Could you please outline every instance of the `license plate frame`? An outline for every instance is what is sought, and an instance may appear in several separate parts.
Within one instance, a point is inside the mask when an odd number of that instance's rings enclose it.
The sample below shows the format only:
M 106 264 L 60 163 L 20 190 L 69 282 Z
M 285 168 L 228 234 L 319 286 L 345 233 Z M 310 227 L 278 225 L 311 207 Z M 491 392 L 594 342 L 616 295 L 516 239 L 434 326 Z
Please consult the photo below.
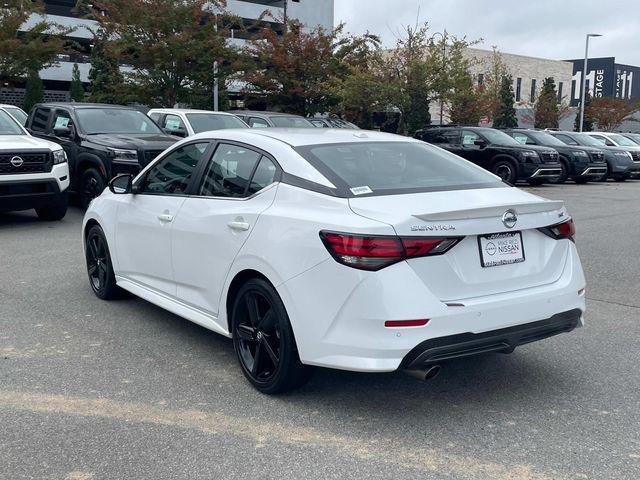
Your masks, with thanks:
M 524 262 L 526 258 L 522 232 L 516 231 L 514 232 L 505 232 L 481 235 L 477 236 L 480 261 L 482 268 L 490 268 L 500 266 L 511 265 Z M 513 253 L 507 252 L 500 253 L 500 248 L 510 250 L 515 244 L 519 248 L 518 252 Z M 512 239 L 517 239 L 516 243 L 508 241 Z M 509 255 L 515 256 L 509 259 Z M 490 260 L 493 256 L 494 260 Z

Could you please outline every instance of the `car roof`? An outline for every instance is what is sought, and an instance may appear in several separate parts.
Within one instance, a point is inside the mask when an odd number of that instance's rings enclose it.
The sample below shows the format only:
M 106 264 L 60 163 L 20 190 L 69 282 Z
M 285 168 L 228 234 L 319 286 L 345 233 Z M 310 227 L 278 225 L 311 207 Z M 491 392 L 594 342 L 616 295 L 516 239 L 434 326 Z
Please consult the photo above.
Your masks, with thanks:
M 213 138 L 223 140 L 235 140 L 251 142 L 251 140 L 272 139 L 294 147 L 313 145 L 367 142 L 400 142 L 423 143 L 422 141 L 399 135 L 374 131 L 324 128 L 280 128 L 258 129 L 232 129 L 204 132 L 188 138 L 192 140 L 199 138 Z
M 244 110 L 231 110 L 228 112 L 232 114 L 253 115 L 276 116 L 285 116 L 306 118 L 300 115 L 283 112 L 260 111 Z
M 35 106 L 40 107 L 57 108 L 57 107 L 77 109 L 90 108 L 109 108 L 126 109 L 130 110 L 139 111 L 139 110 L 133 107 L 127 106 L 108 104 L 95 103 L 73 102 L 53 102 L 49 103 L 39 103 Z
M 185 114 L 190 113 L 197 113 L 218 115 L 229 116 L 235 116 L 235 114 L 227 112 L 213 111 L 208 110 L 192 109 L 165 108 L 153 108 L 146 113 L 154 113 L 152 112 L 161 113 L 181 113 Z
M 23 110 L 18 106 L 10 104 L 0 104 L 0 108 L 17 108 L 21 110 Z

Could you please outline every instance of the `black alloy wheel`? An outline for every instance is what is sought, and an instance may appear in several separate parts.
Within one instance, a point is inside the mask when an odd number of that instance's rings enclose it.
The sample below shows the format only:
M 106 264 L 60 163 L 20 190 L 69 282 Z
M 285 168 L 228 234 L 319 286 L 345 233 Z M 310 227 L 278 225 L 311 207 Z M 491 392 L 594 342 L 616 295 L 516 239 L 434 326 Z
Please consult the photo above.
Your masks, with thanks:
M 560 162 L 560 166 L 561 172 L 559 176 L 553 179 L 549 179 L 549 183 L 554 184 L 561 184 L 565 183 L 568 178 L 569 174 L 569 170 L 567 162 L 561 159 Z
M 104 300 L 114 298 L 118 292 L 109 251 L 104 233 L 100 227 L 96 225 L 90 229 L 87 235 L 85 245 L 85 251 L 88 274 L 91 288 L 98 297 Z
M 232 316 L 234 347 L 244 374 L 254 387 L 264 393 L 279 393 L 298 387 L 307 379 L 309 368 L 300 363 L 294 338 L 284 306 L 277 293 L 269 283 L 261 279 L 251 279 L 239 290 L 231 312 Z
M 510 184 L 514 184 L 517 179 L 517 174 L 513 165 L 511 162 L 503 160 L 504 161 L 498 161 L 493 167 L 492 172 L 499 177 L 502 181 Z
M 101 194 L 106 187 L 106 183 L 101 174 L 96 169 L 90 168 L 83 173 L 80 182 L 79 194 L 81 206 L 86 209 L 90 202 Z

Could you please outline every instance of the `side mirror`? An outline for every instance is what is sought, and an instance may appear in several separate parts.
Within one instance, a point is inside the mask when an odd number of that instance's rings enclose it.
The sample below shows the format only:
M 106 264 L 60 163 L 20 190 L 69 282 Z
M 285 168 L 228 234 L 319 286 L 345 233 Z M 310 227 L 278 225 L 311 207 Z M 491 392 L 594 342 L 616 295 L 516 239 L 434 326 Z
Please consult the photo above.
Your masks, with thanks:
M 67 127 L 58 127 L 53 129 L 53 132 L 55 136 L 63 138 L 70 138 L 73 136 L 73 132 L 71 128 Z
M 487 143 L 485 140 L 481 139 L 478 139 L 474 141 L 474 145 L 478 146 L 481 148 L 482 148 L 486 147 Z
M 176 129 L 164 129 L 165 133 L 167 134 L 185 138 L 186 137 L 188 136 L 186 129 L 180 128 Z
M 127 194 L 132 193 L 133 188 L 132 187 L 133 176 L 129 174 L 120 174 L 111 179 L 108 185 L 110 191 L 115 194 Z

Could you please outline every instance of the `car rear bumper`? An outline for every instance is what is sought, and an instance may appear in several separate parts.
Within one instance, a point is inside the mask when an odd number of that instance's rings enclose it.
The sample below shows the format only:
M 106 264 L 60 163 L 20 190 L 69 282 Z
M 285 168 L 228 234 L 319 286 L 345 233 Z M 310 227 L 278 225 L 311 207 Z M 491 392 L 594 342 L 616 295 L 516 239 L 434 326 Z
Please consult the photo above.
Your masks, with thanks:
M 581 309 L 574 309 L 569 311 L 556 314 L 546 319 L 529 323 L 477 334 L 471 333 L 465 333 L 427 340 L 421 343 L 409 352 L 402 361 L 400 368 L 409 370 L 421 368 L 425 366 L 447 360 L 491 352 L 510 353 L 518 346 L 530 343 L 573 330 L 580 325 L 582 313 Z
M 575 327 L 583 325 L 581 317 L 586 308 L 584 293 L 585 281 L 575 245 L 567 240 L 561 240 L 567 243 L 567 253 L 560 275 L 547 284 L 504 292 L 451 301 L 442 301 L 422 282 L 407 262 L 401 262 L 375 273 L 359 271 L 342 266 L 331 259 L 276 287 L 288 311 L 296 339 L 301 361 L 306 364 L 354 371 L 371 372 L 393 371 L 404 367 L 407 356 L 421 345 L 434 339 L 451 337 L 459 339 L 458 335 L 485 335 L 518 326 L 547 320 L 562 312 L 579 312 Z M 395 328 L 385 328 L 385 320 L 410 320 L 428 319 L 426 326 Z M 511 348 L 513 342 L 501 347 L 501 351 Z

